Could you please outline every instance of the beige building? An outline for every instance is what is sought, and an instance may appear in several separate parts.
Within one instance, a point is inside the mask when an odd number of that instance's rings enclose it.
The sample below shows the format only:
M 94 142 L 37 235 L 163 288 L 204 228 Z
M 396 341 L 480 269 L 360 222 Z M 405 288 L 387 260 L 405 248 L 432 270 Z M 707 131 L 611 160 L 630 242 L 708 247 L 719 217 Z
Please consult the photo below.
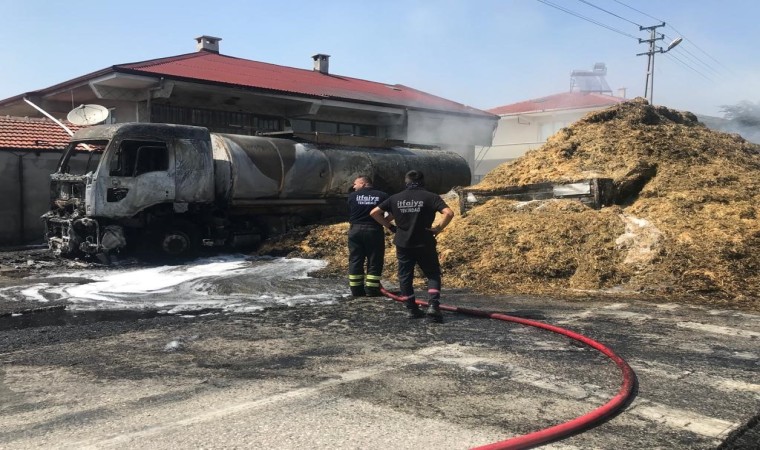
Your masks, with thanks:
M 571 88 L 569 92 L 562 93 L 493 108 L 487 111 L 499 116 L 498 124 L 494 133 L 492 146 L 476 147 L 474 170 L 474 182 L 478 182 L 484 175 L 497 166 L 524 155 L 527 151 L 542 146 L 550 136 L 581 118 L 588 113 L 625 101 L 624 92 L 619 96 L 613 96 L 604 78 L 606 68 L 603 63 L 597 63 L 592 71 L 574 70 L 571 75 Z

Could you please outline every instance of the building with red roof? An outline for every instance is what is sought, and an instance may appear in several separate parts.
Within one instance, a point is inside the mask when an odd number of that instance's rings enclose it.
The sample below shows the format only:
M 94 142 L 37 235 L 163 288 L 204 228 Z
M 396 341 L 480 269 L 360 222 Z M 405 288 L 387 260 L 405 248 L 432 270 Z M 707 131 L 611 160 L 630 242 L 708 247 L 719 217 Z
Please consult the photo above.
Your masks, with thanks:
M 51 151 L 59 153 L 68 143 L 70 136 L 61 126 L 46 118 L 39 118 L 4 116 L 0 116 L 0 151 L 26 151 L 47 152 Z M 81 127 L 67 122 L 62 123 L 74 132 Z
M 219 50 L 220 37 L 201 36 L 196 39 L 196 52 L 132 63 L 119 64 L 35 91 L 23 93 L 0 101 L 0 125 L 0 168 L 3 192 L 8 194 L 0 203 L 0 213 L 7 213 L 6 225 L 0 225 L 0 245 L 28 242 L 30 236 L 41 237 L 39 217 L 48 207 L 49 176 L 68 137 L 63 130 L 45 116 L 62 119 L 81 105 L 101 105 L 108 117 L 98 123 L 144 122 L 169 123 L 202 126 L 213 132 L 251 135 L 262 133 L 294 131 L 299 137 L 320 139 L 327 134 L 371 137 L 408 143 L 439 146 L 459 153 L 472 164 L 476 145 L 489 145 L 499 116 L 400 84 L 381 83 L 330 73 L 328 54 L 312 55 L 312 69 L 288 67 L 224 55 Z M 35 166 L 34 159 L 46 159 Z
M 487 110 L 500 116 L 528 114 L 554 114 L 569 110 L 574 111 L 592 111 L 603 108 L 625 101 L 625 99 L 605 94 L 590 92 L 566 92 L 498 107 Z
M 492 108 L 487 111 L 499 116 L 499 122 L 493 137 L 492 145 L 477 148 L 474 166 L 474 176 L 476 182 L 496 166 L 520 157 L 529 150 L 540 147 L 552 135 L 562 128 L 571 124 L 590 112 L 602 109 L 626 101 L 624 93 L 619 96 L 613 96 L 611 91 L 605 80 L 606 68 L 603 63 L 597 63 L 591 71 L 576 70 L 571 73 L 571 91 Z
M 329 72 L 329 55 L 319 54 L 312 56 L 314 68 L 310 70 L 283 66 L 224 55 L 219 52 L 219 38 L 203 36 L 197 38 L 196 52 L 139 62 L 115 65 L 41 90 L 25 93 L 0 101 L 0 115 L 35 116 L 41 115 L 28 101 L 57 117 L 65 117 L 73 107 L 83 104 L 98 104 L 110 109 L 109 122 L 155 122 L 204 126 L 215 132 L 247 134 L 288 130 L 381 137 L 413 144 L 438 145 L 470 153 L 473 145 L 489 145 L 498 116 L 400 84 L 389 84 L 344 76 Z

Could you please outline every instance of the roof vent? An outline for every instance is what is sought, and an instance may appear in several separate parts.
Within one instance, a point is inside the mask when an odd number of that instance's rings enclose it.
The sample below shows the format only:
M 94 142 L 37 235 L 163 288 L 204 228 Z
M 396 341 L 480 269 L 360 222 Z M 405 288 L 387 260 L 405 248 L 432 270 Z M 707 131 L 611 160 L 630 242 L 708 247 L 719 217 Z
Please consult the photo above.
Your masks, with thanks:
M 329 59 L 330 55 L 322 54 L 316 54 L 312 56 L 314 61 L 314 65 L 313 70 L 319 72 L 323 74 L 329 74 Z
M 196 42 L 196 51 L 200 51 L 204 50 L 216 53 L 219 53 L 219 41 L 223 40 L 221 38 L 204 35 L 195 38 Z

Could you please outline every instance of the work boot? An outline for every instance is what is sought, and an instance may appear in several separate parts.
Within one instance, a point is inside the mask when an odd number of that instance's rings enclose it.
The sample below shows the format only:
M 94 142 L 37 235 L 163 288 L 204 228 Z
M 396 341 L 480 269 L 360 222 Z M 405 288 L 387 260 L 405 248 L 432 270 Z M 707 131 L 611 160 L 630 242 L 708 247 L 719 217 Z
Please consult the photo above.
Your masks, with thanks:
M 350 286 L 351 292 L 351 294 L 354 298 L 367 296 L 366 295 L 365 289 L 363 285 L 359 285 L 361 286 Z
M 371 287 L 368 286 L 365 288 L 366 292 L 366 296 L 371 297 L 378 297 L 382 296 L 382 294 L 379 288 Z
M 440 302 L 437 300 L 431 300 L 427 309 L 426 310 L 426 314 L 429 319 L 434 322 L 439 323 L 443 323 L 443 316 L 440 309 Z
M 425 314 L 420 308 L 415 306 L 414 308 L 408 308 L 408 310 L 407 314 L 409 319 L 417 319 L 421 318 L 425 316 Z
M 416 300 L 414 296 L 406 298 L 405 305 L 407 309 L 407 314 L 409 319 L 416 319 L 424 317 L 425 313 L 420 309 L 416 303 Z

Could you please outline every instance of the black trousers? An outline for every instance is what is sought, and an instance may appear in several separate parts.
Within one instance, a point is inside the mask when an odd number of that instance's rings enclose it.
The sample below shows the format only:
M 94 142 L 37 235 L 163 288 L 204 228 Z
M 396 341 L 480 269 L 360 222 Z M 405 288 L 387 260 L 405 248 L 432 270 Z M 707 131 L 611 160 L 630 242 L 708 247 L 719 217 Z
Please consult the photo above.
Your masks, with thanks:
M 418 265 L 427 279 L 428 285 L 428 291 L 431 297 L 437 298 L 441 287 L 441 271 L 436 246 L 430 246 L 410 248 L 396 247 L 397 258 L 398 262 L 398 277 L 401 291 L 401 295 L 407 297 L 414 296 L 413 280 L 415 266 Z
M 371 225 L 354 225 L 350 227 L 348 234 L 349 262 L 349 284 L 354 295 L 362 295 L 366 284 L 367 295 L 379 295 L 380 281 L 384 264 L 385 240 L 383 228 Z

